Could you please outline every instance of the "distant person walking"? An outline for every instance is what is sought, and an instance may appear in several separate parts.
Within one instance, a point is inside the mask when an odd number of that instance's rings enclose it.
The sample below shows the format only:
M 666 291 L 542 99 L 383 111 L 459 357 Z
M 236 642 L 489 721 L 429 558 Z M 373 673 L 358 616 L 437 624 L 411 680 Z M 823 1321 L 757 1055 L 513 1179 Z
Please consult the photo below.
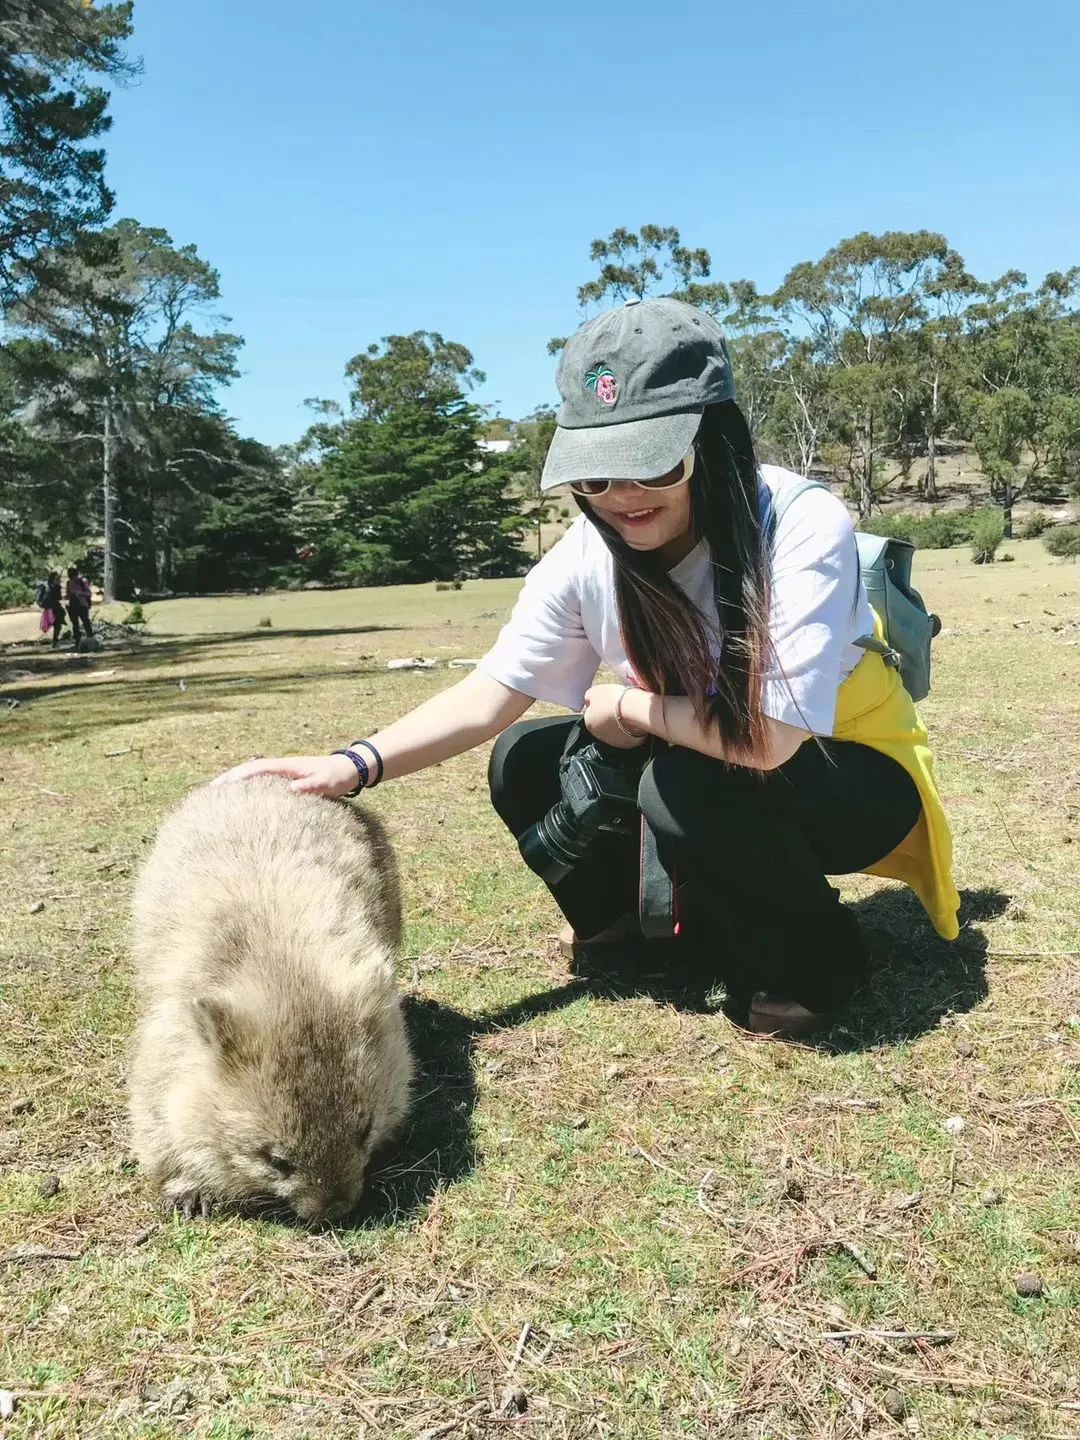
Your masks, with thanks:
M 93 637 L 93 629 L 90 618 L 92 595 L 90 583 L 86 577 L 79 574 L 76 566 L 69 566 L 67 572 L 67 582 L 66 591 L 67 611 L 72 625 L 74 641 L 77 647 L 80 640 L 80 626 L 84 629 L 87 637 Z
M 61 632 L 65 623 L 65 610 L 63 605 L 60 572 L 55 570 L 49 572 L 45 583 L 40 628 L 44 635 L 51 629 L 53 633 L 52 646 L 55 650 L 58 646 Z

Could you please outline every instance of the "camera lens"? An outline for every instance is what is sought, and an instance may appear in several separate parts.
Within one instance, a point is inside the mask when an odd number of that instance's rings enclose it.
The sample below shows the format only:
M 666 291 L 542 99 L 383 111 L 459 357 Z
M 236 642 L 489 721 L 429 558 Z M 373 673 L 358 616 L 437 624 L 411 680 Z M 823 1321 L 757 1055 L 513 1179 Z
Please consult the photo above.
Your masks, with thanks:
M 584 856 L 592 838 L 590 834 L 575 834 L 566 805 L 558 804 L 542 817 L 519 838 L 519 849 L 526 864 L 548 884 L 555 884 L 566 877 Z

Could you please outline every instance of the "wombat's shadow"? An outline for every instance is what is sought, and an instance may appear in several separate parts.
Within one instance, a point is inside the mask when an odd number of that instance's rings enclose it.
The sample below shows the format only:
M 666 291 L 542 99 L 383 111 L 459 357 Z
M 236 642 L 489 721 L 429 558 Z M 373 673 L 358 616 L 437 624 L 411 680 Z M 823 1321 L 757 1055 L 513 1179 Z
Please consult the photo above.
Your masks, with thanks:
M 432 1000 L 407 995 L 403 1004 L 416 1065 L 413 1098 L 408 1118 L 396 1141 L 375 1162 L 361 1204 L 351 1221 L 358 1226 L 392 1225 L 407 1219 L 429 1202 L 439 1188 L 472 1172 L 477 1161 L 471 1123 L 477 1097 L 472 1054 L 474 1037 L 484 1029 L 484 1022 Z
M 615 999 L 645 996 L 686 1011 L 715 1012 L 726 1004 L 707 960 L 679 942 L 655 942 L 640 949 L 621 950 L 603 963 L 587 956 L 576 961 L 571 981 L 528 997 L 499 1011 L 472 1017 L 431 1000 L 408 996 L 404 1004 L 418 1070 L 410 1116 L 396 1144 L 376 1165 L 353 1223 L 362 1227 L 400 1224 L 425 1206 L 440 1188 L 470 1174 L 478 1160 L 471 1125 L 476 1096 L 472 1049 L 477 1038 L 494 1030 L 522 1024 L 573 1003 L 584 995 Z M 871 959 L 868 976 L 847 1013 L 815 1042 L 818 1048 L 835 1053 L 903 1042 L 935 1029 L 945 1014 L 972 1009 L 989 993 L 985 971 L 988 940 L 977 922 L 1001 915 L 1009 898 L 993 888 L 962 892 L 962 936 L 953 944 L 938 940 L 912 892 L 889 888 L 852 904 L 869 942 Z

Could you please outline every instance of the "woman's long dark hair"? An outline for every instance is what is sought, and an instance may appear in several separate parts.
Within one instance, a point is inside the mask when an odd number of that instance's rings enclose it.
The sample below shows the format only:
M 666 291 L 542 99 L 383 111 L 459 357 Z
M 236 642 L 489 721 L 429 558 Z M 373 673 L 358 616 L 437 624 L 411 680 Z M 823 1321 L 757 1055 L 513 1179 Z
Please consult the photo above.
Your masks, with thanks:
M 744 416 L 733 401 L 706 408 L 696 443 L 697 458 L 691 482 L 691 523 L 695 541 L 705 540 L 712 559 L 714 592 L 722 639 L 719 662 L 711 650 L 701 615 L 680 587 L 670 577 L 655 552 L 634 551 L 585 501 L 578 505 L 597 528 L 614 558 L 617 607 L 624 650 L 641 683 L 656 694 L 689 696 L 700 719 L 714 721 L 727 752 L 743 761 L 764 747 L 765 723 L 761 708 L 762 672 L 769 645 L 769 569 L 759 509 L 758 473 L 752 440 Z

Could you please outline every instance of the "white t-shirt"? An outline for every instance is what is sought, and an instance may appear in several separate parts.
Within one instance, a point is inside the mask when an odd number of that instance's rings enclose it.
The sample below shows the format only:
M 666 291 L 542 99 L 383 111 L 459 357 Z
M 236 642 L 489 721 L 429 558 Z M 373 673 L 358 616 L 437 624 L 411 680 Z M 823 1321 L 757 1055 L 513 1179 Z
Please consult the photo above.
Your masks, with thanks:
M 842 502 L 822 488 L 807 490 L 782 515 L 774 537 L 770 613 L 771 656 L 763 678 L 763 712 L 773 719 L 826 736 L 832 733 L 838 689 L 864 654 L 853 642 L 873 632 L 873 618 L 861 580 L 852 522 Z M 582 515 L 529 573 L 508 622 L 478 669 L 514 690 L 579 712 L 602 661 L 626 684 L 636 683 L 620 637 L 614 582 L 614 560 L 596 528 Z M 721 643 L 707 548 L 704 540 L 669 573 L 703 615 L 714 652 L 720 653 Z M 771 498 L 779 501 L 787 488 L 803 483 L 798 475 L 779 467 L 762 465 L 759 486 L 763 516 Z

